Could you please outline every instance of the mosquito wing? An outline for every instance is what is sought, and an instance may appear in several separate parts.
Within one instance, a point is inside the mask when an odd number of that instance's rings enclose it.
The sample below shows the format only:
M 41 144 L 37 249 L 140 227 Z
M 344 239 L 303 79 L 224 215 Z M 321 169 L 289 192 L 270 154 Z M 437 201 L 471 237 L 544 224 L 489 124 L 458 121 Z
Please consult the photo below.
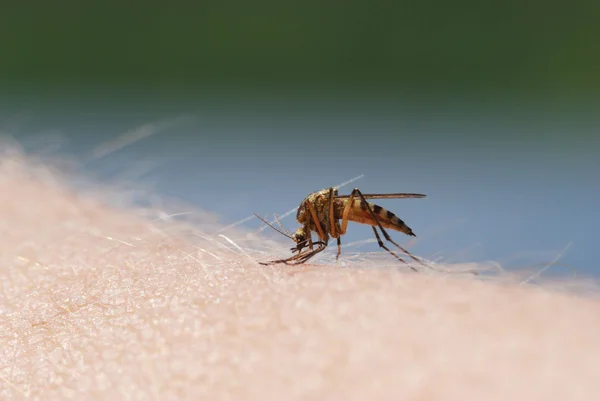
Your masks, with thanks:
M 385 193 L 383 194 L 363 194 L 365 199 L 390 199 L 411 198 L 424 198 L 427 196 L 423 194 L 413 193 Z M 335 198 L 341 199 L 348 198 L 352 195 L 336 195 Z M 359 198 L 357 195 L 355 198 Z

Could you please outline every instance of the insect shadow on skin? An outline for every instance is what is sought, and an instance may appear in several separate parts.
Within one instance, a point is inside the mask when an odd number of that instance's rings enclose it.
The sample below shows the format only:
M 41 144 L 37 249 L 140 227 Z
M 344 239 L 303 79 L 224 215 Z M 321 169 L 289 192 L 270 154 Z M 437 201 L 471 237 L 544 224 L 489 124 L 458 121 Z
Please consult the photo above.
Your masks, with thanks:
M 337 188 L 331 187 L 310 194 L 301 203 L 298 209 L 296 219 L 302 225 L 292 234 L 283 228 L 276 218 L 281 230 L 275 227 L 256 214 L 255 216 L 279 233 L 293 240 L 297 245 L 290 250 L 297 254 L 289 258 L 258 263 L 265 265 L 277 264 L 281 263 L 291 265 L 303 264 L 326 248 L 331 237 L 337 239 L 337 247 L 336 262 L 341 252 L 341 241 L 340 237 L 346 233 L 348 222 L 351 221 L 372 226 L 378 245 L 414 271 L 419 271 L 385 246 L 377 230 L 380 230 L 384 238 L 421 265 L 426 266 L 423 262 L 394 241 L 387 232 L 386 228 L 404 233 L 410 236 L 416 236 L 406 224 L 392 212 L 380 206 L 367 202 L 367 199 L 425 198 L 427 195 L 414 193 L 364 194 L 356 187 L 349 195 L 339 195 Z M 313 242 L 312 237 L 313 230 L 317 233 L 319 240 Z

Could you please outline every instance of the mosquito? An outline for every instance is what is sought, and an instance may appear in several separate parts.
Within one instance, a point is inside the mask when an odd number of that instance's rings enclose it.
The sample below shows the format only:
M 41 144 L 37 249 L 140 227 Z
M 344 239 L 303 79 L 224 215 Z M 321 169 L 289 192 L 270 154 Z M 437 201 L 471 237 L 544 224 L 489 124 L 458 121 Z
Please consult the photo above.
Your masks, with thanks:
M 367 199 L 425 198 L 425 194 L 411 193 L 363 194 L 357 187 L 348 195 L 339 195 L 337 188 L 331 187 L 310 194 L 301 203 L 298 209 L 296 219 L 301 225 L 295 233 L 291 234 L 276 220 L 281 229 L 276 228 L 261 217 L 254 214 L 261 220 L 277 232 L 293 240 L 297 245 L 290 250 L 297 254 L 289 258 L 260 263 L 264 265 L 279 264 L 279 263 L 295 265 L 304 263 L 325 249 L 331 236 L 337 240 L 337 248 L 336 261 L 341 253 L 341 241 L 340 237 L 346 233 L 348 221 L 371 225 L 379 246 L 388 252 L 401 262 L 408 263 L 392 251 L 383 243 L 377 229 L 381 231 L 385 239 L 393 244 L 412 259 L 423 265 L 422 261 L 411 254 L 392 239 L 385 229 L 389 229 L 416 237 L 412 229 L 392 212 L 378 205 L 368 202 Z M 318 241 L 313 242 L 312 235 L 313 230 L 318 236 Z M 419 271 L 412 266 L 408 265 L 413 271 Z

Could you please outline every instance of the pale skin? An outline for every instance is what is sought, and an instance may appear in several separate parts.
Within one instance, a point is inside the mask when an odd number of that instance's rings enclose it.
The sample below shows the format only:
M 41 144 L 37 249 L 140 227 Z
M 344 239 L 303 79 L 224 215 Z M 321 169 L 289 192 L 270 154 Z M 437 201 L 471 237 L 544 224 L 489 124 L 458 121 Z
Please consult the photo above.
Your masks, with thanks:
M 244 233 L 225 232 L 226 236 L 247 252 L 247 256 L 221 237 L 204 234 L 214 229 L 207 219 L 190 225 L 167 222 L 106 206 L 97 196 L 81 197 L 48 183 L 46 173 L 32 170 L 26 162 L 0 161 L 0 194 L 0 225 L 0 400 L 130 399 L 149 400 L 466 400 L 592 400 L 600 397 L 600 344 L 600 302 L 531 286 L 485 282 L 474 278 L 404 273 L 385 252 L 379 260 L 343 269 L 321 264 L 304 273 L 291 275 L 289 265 L 263 267 L 250 260 L 265 256 L 253 251 L 264 238 L 252 239 Z M 278 249 L 282 243 L 273 243 L 261 250 Z M 184 210 L 174 205 L 171 214 Z

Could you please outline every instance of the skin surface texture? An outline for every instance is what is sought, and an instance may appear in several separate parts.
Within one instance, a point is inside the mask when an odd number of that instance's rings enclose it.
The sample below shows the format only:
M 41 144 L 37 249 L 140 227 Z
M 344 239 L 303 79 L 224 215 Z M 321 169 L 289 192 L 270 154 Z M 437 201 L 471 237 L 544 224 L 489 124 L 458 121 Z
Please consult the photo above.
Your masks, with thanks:
M 174 205 L 157 218 L 157 211 L 110 206 L 103 200 L 116 198 L 100 189 L 94 194 L 81 195 L 61 184 L 58 174 L 15 153 L 5 152 L 0 164 L 0 385 L 1 400 L 380 400 L 521 400 L 600 400 L 600 304 L 596 298 L 505 280 L 483 280 L 474 276 L 409 272 L 384 252 L 374 260 L 348 262 L 343 268 L 319 257 L 310 266 L 261 266 L 256 261 L 283 257 L 292 244 L 268 241 L 252 232 L 230 230 L 215 235 L 221 226 L 209 214 L 198 212 L 194 221 L 178 222 L 163 216 L 183 211 Z

